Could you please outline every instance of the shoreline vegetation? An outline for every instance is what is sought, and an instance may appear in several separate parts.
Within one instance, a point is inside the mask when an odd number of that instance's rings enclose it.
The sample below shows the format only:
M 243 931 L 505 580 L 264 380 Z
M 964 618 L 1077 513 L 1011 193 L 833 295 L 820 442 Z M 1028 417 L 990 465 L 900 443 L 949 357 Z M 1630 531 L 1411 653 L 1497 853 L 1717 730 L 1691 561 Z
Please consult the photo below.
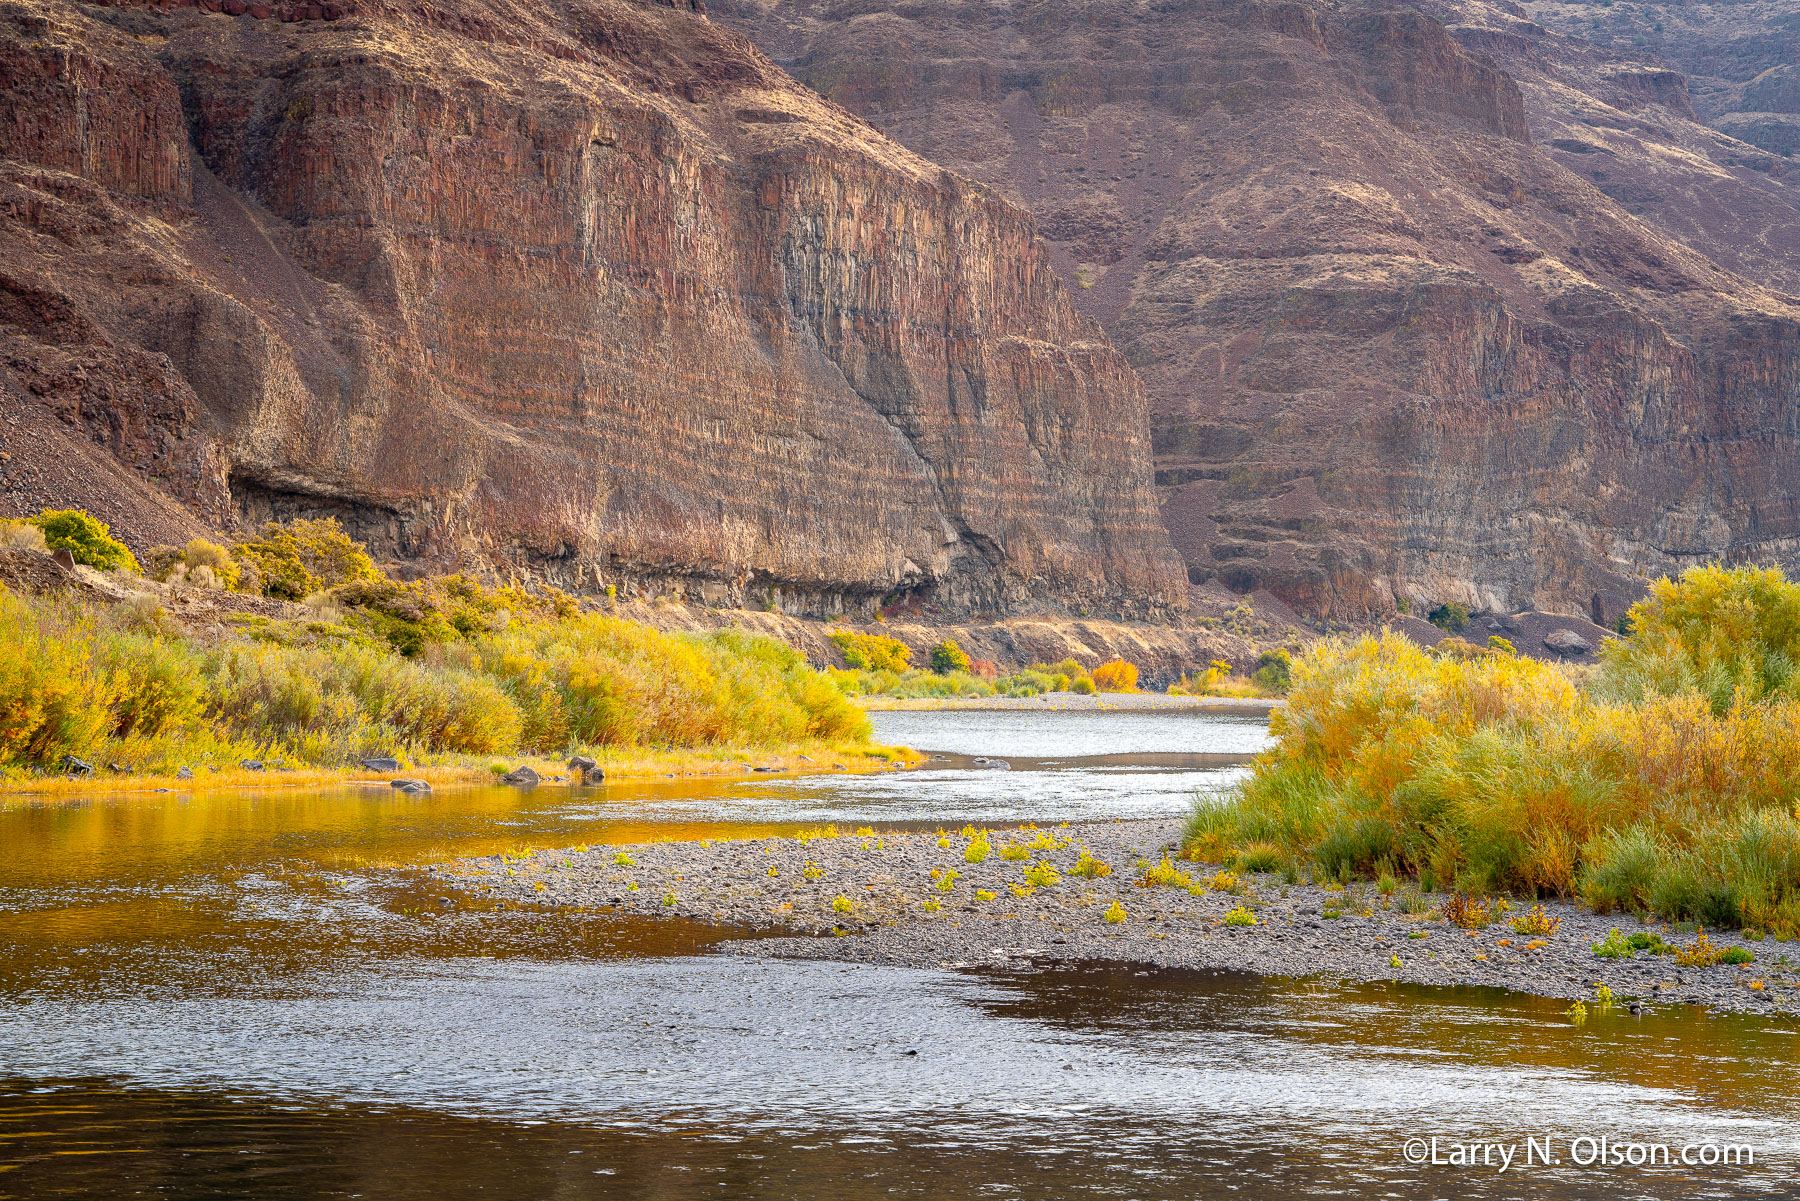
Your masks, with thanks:
M 1264 698 L 1153 693 L 1084 695 L 1066 692 L 1052 692 L 1019 698 L 983 696 L 973 697 L 858 697 L 858 702 L 868 712 L 901 711 L 959 711 L 1169 712 L 1266 715 L 1284 703 L 1280 697 Z
M 937 701 L 1022 700 L 1060 694 L 1091 698 L 1106 695 L 1141 696 L 1138 666 L 1122 659 L 1107 660 L 1089 669 L 1070 657 L 1055 664 L 1037 663 L 1003 674 L 995 662 L 970 658 L 954 640 L 942 640 L 930 652 L 929 669 L 912 665 L 912 649 L 900 640 L 882 635 L 839 630 L 826 637 L 847 663 L 843 669 L 827 669 L 841 690 L 870 707 L 886 707 L 902 701 Z M 1265 651 L 1249 676 L 1234 676 L 1233 664 L 1217 660 L 1193 675 L 1185 673 L 1165 690 L 1168 696 L 1275 700 L 1286 691 L 1293 659 L 1288 649 Z
M 606 613 L 584 610 L 565 594 L 488 588 L 463 575 L 405 583 L 387 578 L 333 521 L 299 521 L 228 548 L 200 541 L 146 553 L 144 572 L 170 586 L 249 594 L 263 609 L 218 611 L 208 623 L 178 622 L 149 590 L 115 602 L 66 591 L 32 595 L 0 588 L 0 792 L 85 793 L 130 788 L 327 781 L 371 774 L 360 760 L 394 758 L 420 779 L 492 779 L 522 764 L 561 772 L 569 759 L 584 754 L 615 775 L 708 773 L 753 764 L 878 767 L 911 759 L 908 751 L 871 745 L 869 721 L 832 680 L 786 643 L 737 631 L 669 635 Z M 56 513 L 26 522 L 0 522 L 0 546 L 24 551 L 70 550 L 77 563 L 120 578 L 137 570 L 136 560 L 87 514 Z
M 1277 745 L 1260 757 L 1235 799 L 1197 808 L 1184 833 L 1184 855 L 1236 868 L 1342 882 L 1411 880 L 1426 891 L 1448 888 L 1475 905 L 1488 896 L 1579 898 L 1593 911 L 1688 927 L 1742 929 L 1748 937 L 1800 938 L 1800 587 L 1774 569 L 1701 567 L 1657 584 L 1628 614 L 1626 636 L 1605 643 L 1597 667 L 1576 668 L 1518 657 L 1504 643 L 1481 647 L 1449 638 L 1430 651 L 1394 634 L 1320 642 L 1295 663 L 1286 705 L 1271 718 Z

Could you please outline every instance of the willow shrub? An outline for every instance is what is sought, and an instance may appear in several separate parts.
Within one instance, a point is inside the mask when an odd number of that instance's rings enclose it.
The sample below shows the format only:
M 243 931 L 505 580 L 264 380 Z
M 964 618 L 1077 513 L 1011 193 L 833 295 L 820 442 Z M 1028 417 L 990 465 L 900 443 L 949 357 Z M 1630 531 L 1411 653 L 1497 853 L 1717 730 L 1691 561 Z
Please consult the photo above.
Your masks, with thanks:
M 1716 924 L 1742 922 L 1800 934 L 1800 704 L 1790 663 L 1800 647 L 1800 588 L 1770 571 L 1706 568 L 1660 584 L 1632 613 L 1630 637 L 1608 646 L 1590 679 L 1573 669 L 1458 644 L 1430 652 L 1397 635 L 1326 641 L 1295 661 L 1288 706 L 1271 720 L 1278 741 L 1233 800 L 1197 810 L 1187 833 L 1193 853 L 1227 859 L 1251 843 L 1272 842 L 1296 865 L 1310 862 L 1330 876 L 1407 870 L 1440 887 L 1581 895 L 1599 910 L 1618 908 Z
M 111 717 L 107 689 L 94 664 L 91 647 L 81 628 L 61 612 L 42 612 L 0 588 L 0 764 L 58 763 L 64 755 L 85 751 L 104 735 Z
M 864 742 L 870 734 L 867 720 L 832 681 L 786 644 L 737 632 L 672 636 L 617 618 L 572 611 L 508 610 L 498 597 L 471 636 L 427 645 L 411 657 L 352 623 L 253 623 L 236 633 L 198 646 L 156 610 L 19 597 L 0 587 L 0 769 L 56 769 L 65 755 L 128 762 L 136 771 L 167 771 L 184 762 L 230 761 L 249 756 L 331 766 L 376 751 L 485 755 L 522 751 L 555 753 L 578 747 L 777 745 L 809 741 Z

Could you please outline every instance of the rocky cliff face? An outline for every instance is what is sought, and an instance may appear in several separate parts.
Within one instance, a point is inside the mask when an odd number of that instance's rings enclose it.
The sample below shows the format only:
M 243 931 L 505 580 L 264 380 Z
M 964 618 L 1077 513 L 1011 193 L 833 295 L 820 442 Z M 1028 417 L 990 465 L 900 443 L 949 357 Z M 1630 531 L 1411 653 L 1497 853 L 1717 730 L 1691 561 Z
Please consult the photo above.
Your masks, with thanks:
M 1082 306 L 1103 321 L 1147 382 L 1165 519 L 1193 579 L 1268 590 L 1297 605 L 1346 618 L 1457 599 L 1480 607 L 1614 613 L 1642 577 L 1712 558 L 1772 560 L 1800 568 L 1800 346 L 1800 223 L 1781 160 L 1701 126 L 1680 72 L 1544 29 L 1513 5 L 1346 3 L 1099 0 L 982 6 L 935 0 L 898 7 L 867 0 L 721 0 L 714 15 L 747 31 L 801 78 L 906 144 L 1031 206 Z
M 922 160 L 796 84 L 746 42 L 690 10 L 613 0 L 273 3 L 220 0 L 112 8 L 39 0 L 0 5 L 0 384 L 17 419 L 0 472 L 10 508 L 87 499 L 57 467 L 104 444 L 85 487 L 129 536 L 151 541 L 172 528 L 298 514 L 338 516 L 383 557 L 424 569 L 483 562 L 571 587 L 683 592 L 697 598 L 830 611 L 902 591 L 960 611 L 1020 610 L 1047 599 L 1133 614 L 1180 605 L 1186 581 L 1157 519 L 1141 385 L 1126 361 L 1069 301 L 1022 210 Z
M 1662 5 L 1621 5 L 1583 0 L 1527 0 L 1518 11 L 1549 31 L 1603 48 L 1611 55 L 1645 70 L 1681 75 L 1696 115 L 1709 125 L 1740 140 L 1786 158 L 1800 148 L 1800 10 L 1786 0 L 1720 0 Z

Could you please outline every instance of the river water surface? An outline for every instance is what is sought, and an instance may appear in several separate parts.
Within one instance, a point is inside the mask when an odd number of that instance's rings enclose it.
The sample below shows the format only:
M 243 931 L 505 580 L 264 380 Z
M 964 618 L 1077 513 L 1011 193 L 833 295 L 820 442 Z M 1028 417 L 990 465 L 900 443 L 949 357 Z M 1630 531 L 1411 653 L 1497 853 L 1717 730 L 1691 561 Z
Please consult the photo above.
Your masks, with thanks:
M 1800 1156 L 1795 1031 L 1768 1020 L 1685 1011 L 1568 1021 L 1562 1004 L 1495 993 L 1139 971 L 1102 965 L 978 973 L 859 967 L 713 952 L 743 934 L 688 922 L 486 907 L 441 895 L 408 864 L 530 846 L 771 835 L 829 822 L 904 827 L 1175 815 L 1235 779 L 1268 738 L 1261 720 L 1166 713 L 912 712 L 875 714 L 878 737 L 934 753 L 920 770 L 876 775 L 634 782 L 587 790 L 446 789 L 419 799 L 381 788 L 141 795 L 0 810 L 0 1196 L 997 1198 L 1792 1196 Z M 1754 1166 L 1649 1169 L 1574 1165 L 1569 1140 L 1582 1136 L 1648 1144 L 1750 1144 Z M 1451 1143 L 1550 1141 L 1559 1163 L 1474 1167 L 1407 1163 L 1410 1138 L 1451 1159 Z M 1005 757 L 1012 771 L 974 769 L 974 755 Z

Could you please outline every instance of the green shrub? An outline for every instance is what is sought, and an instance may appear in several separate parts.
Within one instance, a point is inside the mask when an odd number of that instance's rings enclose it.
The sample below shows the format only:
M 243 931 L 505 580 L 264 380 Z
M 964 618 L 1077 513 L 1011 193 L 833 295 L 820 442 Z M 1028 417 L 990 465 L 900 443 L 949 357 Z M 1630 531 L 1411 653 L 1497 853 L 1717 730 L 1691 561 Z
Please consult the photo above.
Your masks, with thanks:
M 1662 856 L 1654 833 L 1645 826 L 1634 826 L 1623 831 L 1609 830 L 1597 836 L 1584 848 L 1580 890 L 1583 900 L 1599 914 L 1613 911 L 1644 912 L 1649 905 Z
M 910 665 L 911 651 L 903 642 L 886 636 L 845 631 L 836 631 L 827 636 L 844 657 L 847 666 L 855 670 L 905 672 Z
M 1633 957 L 1633 949 L 1618 929 L 1614 927 L 1604 939 L 1593 945 L 1593 952 L 1597 957 L 1611 959 L 1628 959 Z
M 152 738 L 194 727 L 204 715 L 205 693 L 202 658 L 178 638 L 117 630 L 95 638 L 93 659 L 109 689 L 110 735 L 114 739 Z
M 916 698 L 980 697 L 998 695 L 1032 695 L 1029 691 L 1016 690 L 1008 680 L 990 681 L 965 672 L 952 672 L 946 675 L 914 669 L 899 673 L 891 671 L 863 671 L 828 669 L 826 676 L 846 694 Z
M 107 525 L 82 510 L 55 510 L 45 509 L 27 520 L 42 532 L 45 546 L 48 550 L 68 549 L 77 563 L 103 570 L 121 569 L 137 571 L 138 565 L 130 550 L 111 536 Z
M 286 525 L 270 521 L 260 537 L 237 544 L 233 551 L 235 557 L 254 568 L 263 594 L 280 599 L 300 600 L 316 592 L 355 581 L 374 581 L 381 577 L 363 546 L 347 537 L 335 519 L 298 519 Z
M 56 765 L 65 754 L 86 755 L 105 732 L 111 720 L 108 690 L 92 668 L 86 630 L 63 607 L 34 607 L 0 587 L 0 764 L 11 766 Z
M 1069 685 L 1069 691 L 1081 695 L 1094 695 L 1098 690 L 1094 680 L 1085 675 L 1071 681 Z
M 1459 602 L 1449 601 L 1438 606 L 1429 615 L 1429 622 L 1450 633 L 1458 633 L 1468 625 L 1470 614 L 1466 606 Z
M 992 681 L 994 692 L 1009 697 L 1029 697 L 1060 689 L 1058 679 L 1035 669 L 1026 669 Z M 1060 684 L 1060 688 L 1067 688 L 1067 681 L 1065 677 Z
M 430 645 L 448 642 L 463 636 L 443 615 L 431 594 L 418 584 L 408 584 L 384 578 L 364 578 L 341 584 L 328 592 L 332 600 L 354 611 L 372 632 L 402 654 L 412 658 L 420 654 Z
M 1252 677 L 1256 684 L 1270 692 L 1282 694 L 1287 692 L 1291 684 L 1292 655 L 1287 649 L 1278 648 L 1261 653 Z
M 931 670 L 939 675 L 955 672 L 969 672 L 971 665 L 970 658 L 958 645 L 954 640 L 946 639 L 935 646 L 931 653 Z
M 1629 637 L 1603 643 L 1597 694 L 1622 703 L 1641 703 L 1650 696 L 1703 695 L 1716 716 L 1724 716 L 1735 702 L 1754 702 L 1776 697 L 1800 698 L 1800 585 L 1787 582 L 1779 569 L 1700 567 L 1684 573 L 1678 581 L 1660 580 L 1651 586 L 1650 595 L 1628 611 Z

